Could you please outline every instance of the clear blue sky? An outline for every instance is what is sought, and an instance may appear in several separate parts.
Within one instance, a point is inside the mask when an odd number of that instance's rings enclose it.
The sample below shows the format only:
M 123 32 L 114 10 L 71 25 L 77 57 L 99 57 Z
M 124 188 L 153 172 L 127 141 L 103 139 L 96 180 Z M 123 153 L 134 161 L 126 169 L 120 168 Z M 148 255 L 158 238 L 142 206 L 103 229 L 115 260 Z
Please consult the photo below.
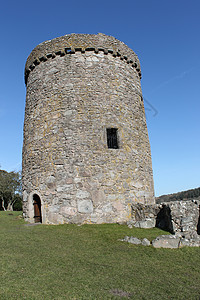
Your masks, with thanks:
M 1 45 L 0 50 L 1 67 L 0 72 L 0 167 L 8 171 L 17 170 L 21 167 L 21 160 L 25 98 L 24 69 L 26 59 L 35 46 L 44 41 L 70 33 L 96 33 L 101 32 L 113 36 L 122 41 L 135 51 L 141 61 L 142 75 L 141 82 L 145 103 L 147 123 L 151 146 L 155 188 L 156 195 L 171 193 L 200 186 L 200 36 L 200 0 L 166 0 L 92 1 L 62 1 L 42 0 L 26 1 L 22 0 L 16 1 L 7 0 L 1 3 L 0 18 Z

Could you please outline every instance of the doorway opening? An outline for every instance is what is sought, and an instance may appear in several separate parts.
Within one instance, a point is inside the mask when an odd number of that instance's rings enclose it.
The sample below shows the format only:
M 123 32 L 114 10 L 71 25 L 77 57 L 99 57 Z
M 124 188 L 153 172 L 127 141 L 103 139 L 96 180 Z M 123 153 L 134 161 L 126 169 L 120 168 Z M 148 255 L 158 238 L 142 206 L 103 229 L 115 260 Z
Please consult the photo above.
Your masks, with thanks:
M 41 201 L 39 196 L 36 194 L 34 194 L 33 197 L 34 213 L 34 217 L 35 223 L 42 223 L 41 205 Z

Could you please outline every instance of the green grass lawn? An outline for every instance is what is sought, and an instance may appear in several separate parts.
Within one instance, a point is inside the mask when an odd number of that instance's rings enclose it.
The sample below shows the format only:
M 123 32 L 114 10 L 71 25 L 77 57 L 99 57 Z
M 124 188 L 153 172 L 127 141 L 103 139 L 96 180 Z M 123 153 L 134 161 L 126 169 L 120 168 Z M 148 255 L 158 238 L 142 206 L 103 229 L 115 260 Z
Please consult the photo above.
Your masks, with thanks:
M 141 238 L 146 237 L 151 240 L 164 232 L 158 229 L 130 229 L 124 225 L 111 224 L 97 225 L 59 225 L 55 226 L 49 225 L 26 226 L 20 212 L 13 212 L 13 216 L 7 212 L 0 212 L 0 299 L 131 299 L 200 299 L 200 248 L 164 249 L 157 249 L 140 245 L 134 245 L 120 241 L 125 235 L 134 236 Z

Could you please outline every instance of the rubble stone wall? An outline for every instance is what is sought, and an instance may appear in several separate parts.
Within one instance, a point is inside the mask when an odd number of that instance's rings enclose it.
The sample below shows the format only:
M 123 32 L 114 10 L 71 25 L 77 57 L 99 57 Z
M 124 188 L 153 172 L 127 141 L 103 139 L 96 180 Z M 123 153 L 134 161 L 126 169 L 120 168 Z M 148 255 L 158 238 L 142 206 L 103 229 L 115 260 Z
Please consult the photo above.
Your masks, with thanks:
M 172 233 L 189 239 L 194 237 L 198 234 L 200 234 L 200 201 L 196 200 L 190 200 L 186 201 L 175 201 L 167 202 L 160 204 L 151 205 L 135 204 L 132 205 L 132 220 L 133 224 L 139 225 L 141 221 L 141 224 L 155 224 L 155 226 L 168 231 Z
M 25 219 L 33 223 L 34 219 L 33 194 L 39 195 L 41 203 L 42 222 L 51 224 L 68 223 L 86 223 L 125 222 L 131 218 L 131 204 L 139 202 L 149 204 L 154 203 L 154 191 L 150 148 L 146 124 L 140 81 L 141 76 L 139 62 L 135 53 L 123 43 L 113 38 L 102 34 L 92 35 L 73 34 L 42 43 L 34 49 L 27 60 L 25 74 L 27 89 L 24 129 L 23 160 L 23 206 Z M 109 149 L 107 143 L 107 128 L 116 128 L 119 149 Z

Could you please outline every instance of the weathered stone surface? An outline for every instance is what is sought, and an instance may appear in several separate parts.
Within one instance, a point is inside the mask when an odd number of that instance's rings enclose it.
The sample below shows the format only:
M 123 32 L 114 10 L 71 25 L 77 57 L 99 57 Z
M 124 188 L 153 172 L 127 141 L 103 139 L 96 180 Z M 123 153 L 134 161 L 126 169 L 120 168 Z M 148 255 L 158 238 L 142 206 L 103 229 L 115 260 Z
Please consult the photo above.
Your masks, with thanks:
M 123 240 L 122 238 L 122 241 L 128 242 L 130 238 L 129 236 L 125 236 Z
M 155 219 L 145 219 L 147 220 L 137 221 L 134 225 L 135 227 L 144 228 L 151 228 L 155 227 L 156 222 Z
M 180 243 L 179 247 L 185 247 L 183 246 L 194 247 L 200 247 L 200 236 L 195 237 L 197 238 L 189 238 L 191 239 L 182 238 L 180 239 Z
M 153 247 L 158 248 L 178 248 L 186 246 L 191 247 L 200 247 L 200 237 L 199 235 L 194 238 L 187 239 L 180 236 L 172 235 L 163 235 L 159 236 L 151 242 L 146 238 L 145 238 L 141 240 L 135 237 L 133 237 L 125 236 L 124 239 L 120 240 L 126 242 L 138 245 L 138 244 L 142 244 L 144 246 L 149 246 L 152 244 Z
M 185 238 L 181 238 L 180 241 L 179 247 L 190 246 L 190 241 L 189 240 Z
M 120 240 L 123 241 L 133 244 L 138 245 L 142 243 L 142 241 L 136 237 L 131 236 L 129 237 L 130 236 L 125 236 L 124 239 Z
M 131 236 L 128 241 L 129 243 L 133 244 L 138 245 L 142 243 L 141 240 L 135 237 L 133 237 Z
M 142 245 L 145 246 L 150 246 L 151 243 L 150 242 L 147 238 L 144 238 L 142 241 Z
M 152 241 L 152 246 L 156 248 L 178 248 L 179 246 L 180 238 L 179 238 L 174 235 L 162 235 L 160 236 L 159 236 L 155 239 Z
M 199 229 L 200 219 L 200 213 L 199 211 L 200 201 L 196 200 L 191 200 L 187 201 L 181 201 L 167 202 L 162 204 L 150 205 L 146 205 L 138 203 L 136 204 L 132 204 L 132 224 L 138 228 L 145 220 L 152 220 L 152 222 L 155 222 L 155 226 L 168 231 L 180 237 L 185 237 L 190 239 L 196 236 L 200 233 Z
M 129 237 L 130 236 L 125 236 L 124 239 L 120 240 L 123 241 L 133 244 L 137 245 L 142 244 L 144 246 L 148 246 L 150 245 L 150 241 L 148 239 L 144 238 L 142 241 L 136 237 L 131 236 Z
M 93 211 L 93 205 L 91 200 L 78 200 L 78 212 L 83 213 L 92 213 Z
M 149 204 L 154 203 L 154 194 L 150 147 L 147 130 L 140 81 L 140 65 L 137 56 L 128 46 L 114 38 L 103 34 L 92 35 L 84 34 L 71 34 L 42 43 L 33 50 L 27 60 L 25 71 L 25 77 L 27 89 L 24 128 L 23 161 L 23 183 L 24 199 L 24 213 L 26 220 L 33 221 L 34 217 L 33 198 L 34 193 L 40 197 L 42 218 L 43 223 L 57 223 L 56 218 L 67 223 L 84 223 L 125 222 L 130 219 L 131 211 L 131 204 L 139 202 Z M 117 130 L 118 149 L 108 148 L 107 131 L 110 127 Z M 58 205 L 54 216 L 49 207 L 53 205 Z M 68 199 L 67 209 L 62 209 L 66 204 L 65 199 Z
M 191 239 L 190 242 L 190 247 L 200 247 L 200 239 Z
M 76 195 L 77 199 L 91 198 L 90 197 L 90 193 L 84 190 L 81 190 L 77 191 Z
M 126 225 L 131 229 L 133 228 L 133 225 L 129 223 L 129 224 Z

